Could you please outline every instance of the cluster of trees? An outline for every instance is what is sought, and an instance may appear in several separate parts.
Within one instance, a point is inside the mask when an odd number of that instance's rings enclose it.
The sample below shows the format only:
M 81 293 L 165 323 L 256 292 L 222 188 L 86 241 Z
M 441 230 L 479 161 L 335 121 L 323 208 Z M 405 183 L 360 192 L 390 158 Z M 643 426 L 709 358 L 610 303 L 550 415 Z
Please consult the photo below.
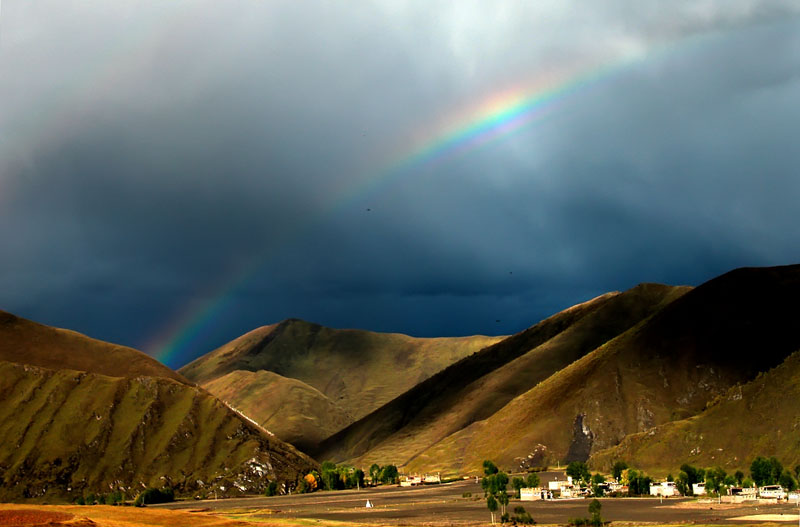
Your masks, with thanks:
M 514 477 L 512 480 L 512 486 L 515 490 L 518 498 L 520 497 L 520 488 L 532 488 L 539 487 L 540 483 L 540 479 L 537 473 L 532 473 L 528 474 L 526 478 L 518 477 Z
M 798 478 L 800 474 L 800 464 L 792 471 L 785 469 L 775 457 L 768 458 L 759 456 L 754 459 L 750 467 L 750 477 L 746 477 L 740 469 L 729 475 L 722 467 L 715 467 L 707 469 L 699 468 L 687 464 L 681 465 L 676 484 L 678 491 L 685 495 L 693 495 L 693 484 L 704 482 L 706 493 L 721 494 L 729 487 L 738 486 L 748 487 L 778 484 L 787 490 L 794 490 L 798 488 Z
M 779 484 L 785 489 L 792 491 L 798 488 L 798 480 L 800 480 L 800 465 L 795 466 L 793 472 L 784 468 L 780 462 L 774 457 L 767 458 L 759 456 L 754 459 L 750 466 L 751 477 L 755 484 L 759 486 Z
M 307 493 L 322 489 L 323 490 L 341 490 L 351 488 L 359 488 L 364 486 L 365 474 L 362 469 L 357 469 L 349 465 L 337 465 L 329 461 L 322 463 L 319 472 L 313 471 L 300 480 L 296 492 L 301 493 Z M 268 486 L 267 491 L 267 495 L 275 495 L 270 493 L 270 487 Z
M 598 496 L 602 496 L 604 493 L 604 487 L 599 485 L 605 482 L 605 477 L 599 473 L 591 474 L 586 463 L 576 461 L 569 464 L 566 470 L 566 474 L 572 477 L 574 482 L 592 488 L 593 495 Z M 624 468 L 628 468 L 626 464 Z
M 106 495 L 104 494 L 98 494 L 90 493 L 85 496 L 79 496 L 74 502 L 79 505 L 119 505 L 124 503 L 125 497 L 121 491 L 115 491 Z
M 377 485 L 378 483 L 391 484 L 398 483 L 399 479 L 399 473 L 397 467 L 392 464 L 381 466 L 376 463 L 369 468 L 370 479 L 373 485 Z
M 319 472 L 313 471 L 300 480 L 295 492 L 302 493 L 307 493 L 319 490 L 339 490 L 364 487 L 366 475 L 363 470 L 347 465 L 337 465 L 329 461 L 322 463 Z M 399 472 L 396 466 L 391 464 L 384 466 L 373 464 L 369 470 L 370 480 L 373 486 L 382 483 L 390 484 L 399 482 Z M 266 495 L 271 496 L 277 494 L 277 484 L 267 486 Z
M 531 516 L 521 505 L 514 508 L 514 515 L 509 515 L 507 509 L 510 498 L 507 492 L 507 488 L 509 481 L 508 475 L 503 472 L 490 460 L 484 460 L 483 465 L 485 476 L 482 480 L 481 484 L 491 517 L 492 524 L 495 524 L 495 515 L 499 509 L 501 516 L 501 523 L 512 522 L 522 524 L 531 524 L 535 523 Z M 525 485 L 525 480 L 515 477 L 513 485 L 517 491 Z M 538 486 L 539 482 L 538 475 L 532 474 L 527 479 L 534 484 L 529 486 Z

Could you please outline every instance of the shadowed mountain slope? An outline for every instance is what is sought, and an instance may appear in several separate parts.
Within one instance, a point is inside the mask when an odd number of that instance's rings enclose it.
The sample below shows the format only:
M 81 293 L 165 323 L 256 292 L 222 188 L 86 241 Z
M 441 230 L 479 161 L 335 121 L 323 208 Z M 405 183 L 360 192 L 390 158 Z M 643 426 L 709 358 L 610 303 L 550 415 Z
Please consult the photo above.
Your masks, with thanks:
M 648 319 L 574 363 L 518 397 L 486 420 L 478 422 L 438 443 L 414 460 L 411 470 L 423 465 L 429 470 L 477 470 L 483 459 L 490 458 L 511 467 L 542 444 L 550 454 L 550 461 L 588 458 L 590 453 L 616 445 L 629 434 L 645 431 L 657 425 L 695 415 L 703 410 L 707 403 L 737 383 L 748 382 L 759 373 L 779 364 L 800 345 L 800 334 L 796 330 L 800 307 L 796 300 L 800 294 L 800 266 L 735 270 L 699 286 L 668 305 Z
M 357 330 L 333 329 L 291 318 L 281 323 L 256 329 L 184 366 L 179 371 L 189 379 L 224 397 L 232 404 L 261 423 L 282 406 L 297 404 L 289 399 L 278 398 L 271 391 L 264 391 L 261 400 L 255 390 L 248 390 L 239 396 L 236 391 L 225 387 L 221 378 L 235 371 L 270 371 L 283 377 L 297 380 L 317 390 L 329 400 L 329 404 L 320 401 L 296 408 L 309 412 L 297 418 L 307 420 L 310 427 L 316 426 L 320 429 L 314 436 L 321 436 L 321 430 L 329 430 L 334 421 L 328 413 L 331 404 L 338 408 L 336 417 L 347 416 L 347 424 L 365 415 L 454 362 L 504 338 L 479 336 L 447 338 L 415 338 L 400 334 L 386 334 Z M 243 376 L 239 375 L 233 380 L 240 382 Z
M 713 400 L 707 409 L 692 418 L 670 422 L 644 432 L 627 436 L 619 445 L 594 454 L 589 461 L 594 466 L 604 470 L 620 459 L 627 460 L 631 465 L 655 473 L 673 472 L 684 462 L 703 467 L 722 466 L 729 474 L 738 469 L 747 472 L 753 458 L 758 455 L 775 456 L 787 467 L 800 465 L 800 435 L 796 432 L 800 426 L 800 376 L 800 352 L 795 352 L 780 365 L 743 385 L 738 384 Z
M 624 293 L 610 293 L 563 311 L 524 331 L 458 362 L 327 440 L 314 452 L 321 459 L 350 460 L 362 465 L 392 462 L 406 465 L 433 445 L 477 421 L 487 419 L 513 399 L 626 330 L 685 292 L 688 288 L 677 288 L 655 284 L 643 284 Z
M 206 383 L 204 387 L 224 401 L 228 402 L 238 409 L 246 408 L 248 416 L 278 437 L 305 451 L 353 421 L 352 417 L 318 390 L 296 379 L 290 379 L 271 372 L 262 370 L 255 372 L 236 370 Z
M 182 383 L 189 384 L 185 378 L 144 353 L 134 349 L 94 339 L 73 331 L 55 328 L 27 320 L 0 310 L 0 360 L 23 363 L 53 369 L 70 369 L 117 377 L 128 377 L 145 376 L 170 378 Z

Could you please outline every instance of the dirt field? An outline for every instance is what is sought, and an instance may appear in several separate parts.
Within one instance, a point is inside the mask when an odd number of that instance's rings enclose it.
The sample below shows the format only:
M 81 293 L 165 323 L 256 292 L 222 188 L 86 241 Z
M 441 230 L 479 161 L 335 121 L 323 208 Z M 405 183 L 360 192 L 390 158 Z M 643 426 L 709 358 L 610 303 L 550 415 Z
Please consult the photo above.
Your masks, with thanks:
M 491 520 L 479 485 L 471 481 L 416 488 L 389 487 L 356 491 L 324 492 L 303 495 L 198 501 L 183 501 L 143 508 L 99 506 L 0 504 L 0 526 L 107 527 L 342 527 L 456 526 L 460 527 L 487 526 Z M 737 506 L 679 499 L 661 500 L 654 498 L 602 498 L 602 516 L 616 526 L 653 525 L 784 525 L 798 522 L 798 507 L 786 504 Z M 587 516 L 589 500 L 568 500 L 548 502 L 522 502 L 512 499 L 508 510 L 522 504 L 540 525 L 565 525 L 569 518 Z M 473 498 L 461 497 L 464 492 L 472 492 Z M 367 499 L 374 504 L 373 508 L 365 508 Z
M 157 507 L 173 510 L 205 508 L 222 513 L 228 517 L 250 521 L 273 521 L 279 519 L 302 519 L 386 525 L 486 525 L 491 520 L 479 485 L 471 481 L 442 485 L 412 488 L 390 487 L 356 491 L 322 492 L 313 494 L 264 498 L 260 497 L 200 502 L 196 501 L 161 505 Z M 663 524 L 728 524 L 743 525 L 766 523 L 790 517 L 797 521 L 799 509 L 790 505 L 751 505 L 735 506 L 693 502 L 679 499 L 660 500 L 656 498 L 601 498 L 603 519 L 622 524 L 658 523 Z M 589 499 L 544 502 L 522 502 L 513 499 L 509 505 L 509 510 L 518 505 L 523 505 L 539 524 L 566 524 L 570 518 L 588 516 Z M 736 518 L 764 515 L 755 520 L 736 520 Z M 472 492 L 473 498 L 462 498 L 464 492 Z M 373 508 L 365 508 L 367 499 L 373 504 Z

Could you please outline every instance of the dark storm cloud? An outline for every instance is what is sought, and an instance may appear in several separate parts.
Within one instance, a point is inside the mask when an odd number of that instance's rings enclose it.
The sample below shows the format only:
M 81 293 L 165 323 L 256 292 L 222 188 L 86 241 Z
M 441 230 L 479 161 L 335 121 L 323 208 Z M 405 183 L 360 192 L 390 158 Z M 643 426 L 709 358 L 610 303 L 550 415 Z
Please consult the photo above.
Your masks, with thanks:
M 296 315 L 326 324 L 428 335 L 513 332 L 573 303 L 645 280 L 695 284 L 736 266 L 790 263 L 800 259 L 797 238 L 800 155 L 794 145 L 800 119 L 800 21 L 796 4 L 776 2 L 471 2 L 337 3 L 276 1 L 263 3 L 173 2 L 94 5 L 66 2 L 23 2 L 4 5 L 0 44 L 0 232 L 5 246 L 0 264 L 0 308 L 125 344 L 144 346 L 188 309 L 229 293 L 229 303 L 189 354 L 202 352 L 257 325 Z M 547 119 L 479 149 L 434 165 L 407 165 L 372 188 L 364 183 L 383 178 L 420 138 L 497 93 L 555 71 L 577 74 L 614 63 L 613 73 L 568 95 Z

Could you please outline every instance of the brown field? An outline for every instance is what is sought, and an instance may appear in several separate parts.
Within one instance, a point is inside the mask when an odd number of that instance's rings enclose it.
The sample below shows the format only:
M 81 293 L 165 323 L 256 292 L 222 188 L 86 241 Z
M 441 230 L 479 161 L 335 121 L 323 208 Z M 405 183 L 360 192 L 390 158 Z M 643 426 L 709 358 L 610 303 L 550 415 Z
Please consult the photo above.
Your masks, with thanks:
M 412 488 L 386 487 L 357 491 L 323 492 L 304 495 L 179 502 L 143 508 L 103 506 L 0 504 L 0 526 L 101 527 L 132 527 L 137 526 L 168 527 L 337 527 L 352 526 L 356 527 L 443 526 L 476 527 L 491 524 L 478 484 L 470 481 L 435 486 Z M 652 498 L 609 498 L 601 500 L 603 517 L 614 526 L 649 525 L 653 526 L 716 525 L 778 525 L 797 521 L 799 509 L 790 505 L 749 505 L 735 506 L 680 499 L 661 500 Z M 512 499 L 509 510 L 521 504 L 530 512 L 539 525 L 566 525 L 569 518 L 587 515 L 589 500 L 567 500 L 552 502 L 521 502 Z M 367 499 L 374 503 L 374 508 L 367 510 L 364 506 Z M 462 498 L 463 492 L 473 492 L 473 498 Z
M 384 487 L 357 491 L 319 492 L 314 494 L 272 497 L 253 497 L 236 499 L 180 502 L 156 506 L 162 510 L 206 510 L 205 514 L 217 513 L 226 518 L 245 521 L 251 525 L 352 525 L 387 526 L 474 526 L 490 524 L 490 517 L 479 486 L 472 480 L 448 484 L 414 488 Z M 772 522 L 798 521 L 798 508 L 791 505 L 747 505 L 735 506 L 681 499 L 633 498 L 601 498 L 603 518 L 617 525 L 776 525 Z M 509 511 L 522 504 L 539 525 L 565 525 L 570 518 L 588 516 L 589 500 L 567 500 L 551 502 L 522 502 L 513 498 L 509 505 Z M 364 508 L 367 498 L 375 505 L 372 509 Z M 466 492 L 472 492 L 472 498 L 461 497 Z M 748 517 L 743 521 L 735 518 Z

